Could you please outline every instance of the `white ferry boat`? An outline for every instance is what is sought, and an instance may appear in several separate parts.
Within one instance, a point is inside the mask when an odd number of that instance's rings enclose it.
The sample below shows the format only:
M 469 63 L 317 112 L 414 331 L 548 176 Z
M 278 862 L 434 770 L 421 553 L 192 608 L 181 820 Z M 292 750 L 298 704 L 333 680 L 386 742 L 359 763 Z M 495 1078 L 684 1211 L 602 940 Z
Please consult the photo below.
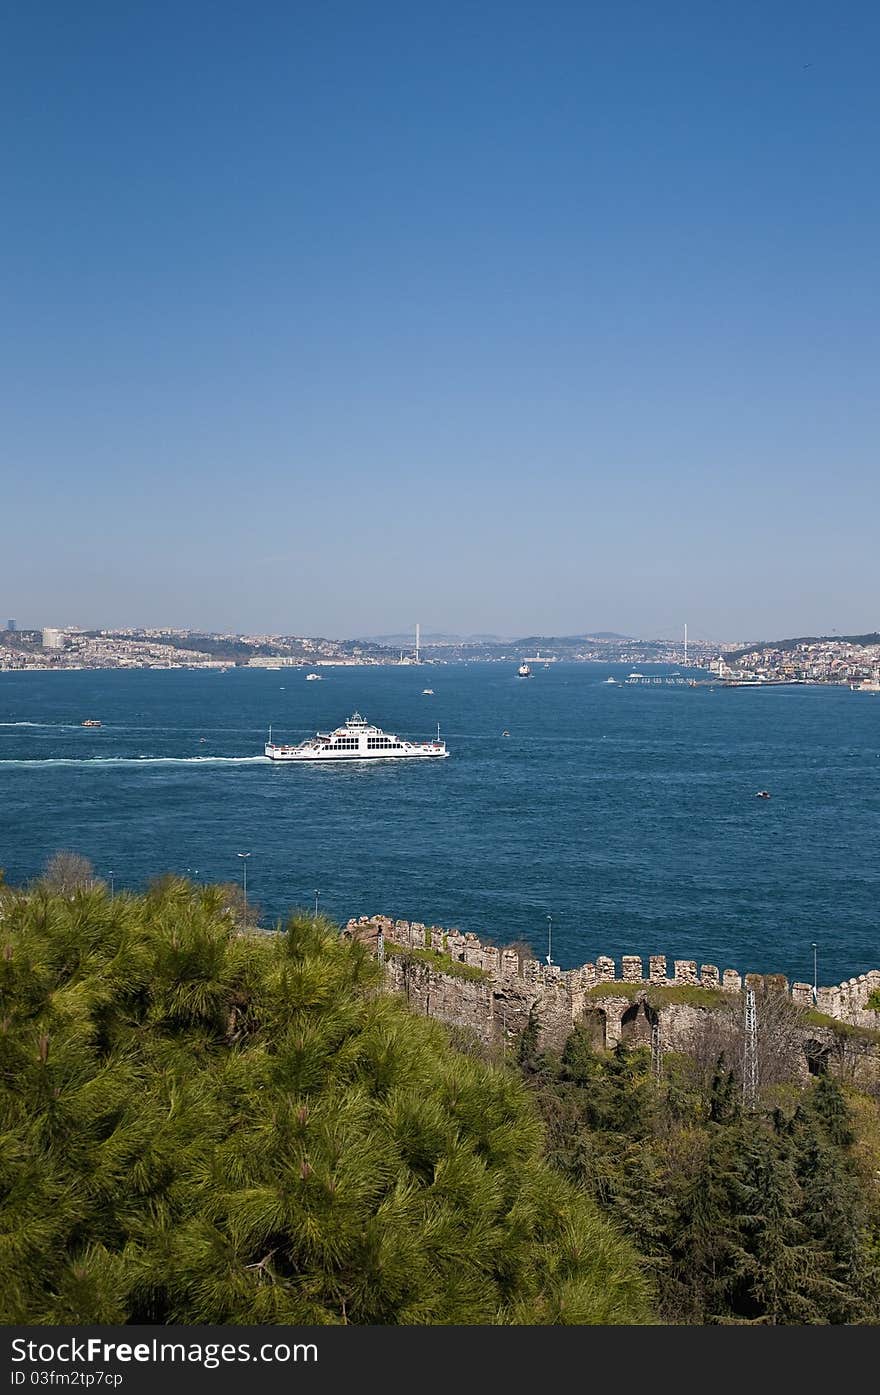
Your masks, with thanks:
M 273 743 L 270 726 L 268 741 L 265 746 L 265 754 L 269 759 L 282 762 L 327 760 L 331 761 L 415 758 L 441 758 L 449 755 L 445 742 L 440 740 L 438 723 L 437 740 L 428 742 L 412 742 L 368 723 L 364 717 L 355 712 L 344 724 L 330 733 L 317 733 L 314 737 L 296 745 Z

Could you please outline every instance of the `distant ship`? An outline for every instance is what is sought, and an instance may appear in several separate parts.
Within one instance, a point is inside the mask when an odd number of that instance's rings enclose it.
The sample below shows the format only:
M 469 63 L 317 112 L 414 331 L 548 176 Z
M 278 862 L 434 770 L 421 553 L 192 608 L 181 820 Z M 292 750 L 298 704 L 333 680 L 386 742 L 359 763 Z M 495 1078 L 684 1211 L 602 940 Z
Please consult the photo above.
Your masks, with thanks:
M 309 673 L 306 677 L 306 681 L 321 681 L 322 676 L 316 673 Z
M 423 695 L 434 695 L 434 690 L 430 688 L 424 688 L 423 691 Z
M 314 737 L 296 745 L 272 743 L 271 728 L 264 750 L 269 759 L 283 762 L 306 761 L 340 761 L 412 758 L 441 758 L 450 755 L 444 742 L 440 740 L 438 723 L 437 740 L 428 742 L 412 742 L 372 725 L 356 711 L 343 725 L 329 733 L 317 733 Z
M 528 663 L 524 662 L 520 664 L 520 665 L 517 671 L 520 678 L 528 678 L 532 676 L 532 671 Z
M 100 720 L 94 719 L 86 719 L 81 722 L 81 726 L 85 727 L 94 728 L 101 727 L 102 724 Z

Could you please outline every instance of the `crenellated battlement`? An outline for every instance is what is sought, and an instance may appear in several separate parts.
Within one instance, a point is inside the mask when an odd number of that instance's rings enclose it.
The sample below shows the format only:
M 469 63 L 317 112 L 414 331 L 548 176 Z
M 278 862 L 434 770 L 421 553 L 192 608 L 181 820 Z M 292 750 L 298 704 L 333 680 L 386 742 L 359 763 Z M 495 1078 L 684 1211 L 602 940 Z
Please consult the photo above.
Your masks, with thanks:
M 624 955 L 619 964 L 607 955 L 569 971 L 525 955 L 515 948 L 502 948 L 484 942 L 473 933 L 375 915 L 350 920 L 343 933 L 366 943 L 378 954 L 381 945 L 415 953 L 428 951 L 479 972 L 453 988 L 440 988 L 439 979 L 454 977 L 454 968 L 448 964 L 445 976 L 439 968 L 433 970 L 433 1009 L 428 985 L 423 1010 L 444 1020 L 464 1020 L 465 1025 L 479 1025 L 480 1015 L 494 1017 L 499 1006 L 521 1027 L 531 1009 L 538 1009 L 548 1037 L 558 1039 L 583 1013 L 589 999 L 594 1000 L 601 985 L 624 985 L 630 988 L 703 989 L 734 996 L 750 985 L 760 989 L 770 986 L 802 1007 L 814 1007 L 828 1017 L 858 1028 L 878 1029 L 880 1014 L 867 1007 L 870 994 L 880 988 L 880 969 L 875 969 L 837 985 L 819 987 L 814 998 L 812 985 L 802 982 L 791 983 L 782 975 L 757 975 L 683 959 L 669 963 L 665 954 L 650 955 L 646 963 L 640 955 Z M 405 972 L 400 963 L 393 967 L 388 969 L 397 987 Z M 431 972 L 430 961 L 421 966 Z

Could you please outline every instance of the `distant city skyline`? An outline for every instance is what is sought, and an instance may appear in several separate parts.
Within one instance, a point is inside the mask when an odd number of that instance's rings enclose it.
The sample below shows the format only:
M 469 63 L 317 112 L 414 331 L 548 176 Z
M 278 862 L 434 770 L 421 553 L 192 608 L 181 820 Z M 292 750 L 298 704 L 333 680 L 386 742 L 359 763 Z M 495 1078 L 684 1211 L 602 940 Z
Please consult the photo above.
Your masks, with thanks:
M 356 641 L 411 649 L 415 641 L 415 623 L 398 631 L 345 633 L 335 634 L 307 627 L 271 629 L 262 624 L 250 629 L 209 626 L 188 626 L 168 623 L 142 624 L 129 620 L 121 625 L 48 622 L 43 621 L 7 623 L 5 633 L 40 632 L 58 637 L 63 633 L 140 631 L 249 637 L 286 635 L 346 642 Z M 534 637 L 546 641 L 584 636 L 601 640 L 647 642 L 657 640 L 684 643 L 684 625 L 666 632 L 646 633 L 635 629 L 625 632 L 581 625 L 567 630 L 558 627 L 542 630 L 514 626 L 507 633 L 443 629 L 431 630 L 422 626 L 420 644 L 425 648 L 451 641 L 504 644 Z M 880 623 L 859 629 L 853 627 L 824 631 L 815 626 L 786 632 L 707 634 L 688 626 L 688 642 L 694 648 L 738 642 L 753 643 L 811 636 L 835 639 L 858 634 L 880 633 Z
M 49 0 L 9 10 L 0 62 L 4 187 L 0 599 L 21 626 L 158 627 L 356 637 L 411 628 L 510 635 L 583 633 L 587 620 L 628 635 L 722 639 L 867 632 L 877 627 L 879 183 L 873 173 L 880 122 L 880 9 L 866 2 L 749 0 L 729 12 L 688 0 L 671 9 L 639 0 L 463 5 L 308 6 L 269 0 L 257 10 L 199 0 L 181 7 L 94 2 L 78 8 Z

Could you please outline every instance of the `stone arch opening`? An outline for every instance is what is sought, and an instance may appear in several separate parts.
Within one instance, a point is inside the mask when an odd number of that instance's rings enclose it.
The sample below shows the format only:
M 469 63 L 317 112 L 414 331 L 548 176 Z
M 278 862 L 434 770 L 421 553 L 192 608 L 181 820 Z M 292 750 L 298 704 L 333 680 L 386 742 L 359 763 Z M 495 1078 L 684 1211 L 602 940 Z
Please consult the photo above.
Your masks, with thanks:
M 830 1056 L 830 1047 L 815 1039 L 808 1039 L 804 1044 L 804 1052 L 808 1071 L 811 1076 L 827 1075 Z
M 630 1005 L 624 1012 L 620 1020 L 620 1044 L 632 1047 L 646 1045 L 650 1045 L 653 1014 L 649 1016 L 649 1010 L 644 1000 L 638 1000 Z
M 605 1050 L 607 1046 L 607 1013 L 600 1007 L 591 1007 L 585 1010 L 583 1018 L 583 1027 L 587 1035 L 590 1047 L 594 1050 Z

